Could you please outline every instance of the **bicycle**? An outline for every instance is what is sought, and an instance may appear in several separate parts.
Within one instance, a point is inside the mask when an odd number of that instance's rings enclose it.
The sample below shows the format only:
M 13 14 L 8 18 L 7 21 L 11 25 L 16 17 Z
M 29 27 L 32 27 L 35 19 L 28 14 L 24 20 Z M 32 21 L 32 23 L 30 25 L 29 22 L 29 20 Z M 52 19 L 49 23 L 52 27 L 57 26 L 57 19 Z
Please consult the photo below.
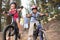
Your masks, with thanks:
M 39 27 L 37 27 L 36 23 L 34 23 L 34 27 L 33 36 L 33 40 L 36 40 L 38 36 L 43 37 L 39 39 L 43 40 L 47 40 L 45 29 L 42 28 L 44 27 L 40 27 L 40 30 Z M 40 24 L 41 24 L 41 20 L 43 19 L 45 15 L 41 16 L 36 17 L 36 19 L 39 23 Z M 40 26 L 42 25 L 38 25 Z M 41 35 L 38 35 L 39 34 Z
M 6 26 L 6 28 L 4 28 L 3 33 L 3 40 L 11 40 L 11 38 L 15 40 L 21 39 L 20 38 L 19 30 L 16 23 L 14 23 L 13 18 L 12 16 L 12 21 L 10 25 Z M 15 38 L 12 38 L 13 37 Z

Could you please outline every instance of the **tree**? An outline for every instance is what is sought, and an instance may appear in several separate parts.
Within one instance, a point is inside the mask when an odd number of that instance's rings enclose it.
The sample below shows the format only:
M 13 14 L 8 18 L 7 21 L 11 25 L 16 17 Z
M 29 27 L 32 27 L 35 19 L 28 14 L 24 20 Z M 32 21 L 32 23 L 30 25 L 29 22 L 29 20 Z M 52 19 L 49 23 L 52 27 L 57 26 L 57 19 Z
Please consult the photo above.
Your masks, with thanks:
M 0 32 L 1 30 L 1 16 L 2 8 L 1 10 L 2 6 L 2 0 L 0 0 Z

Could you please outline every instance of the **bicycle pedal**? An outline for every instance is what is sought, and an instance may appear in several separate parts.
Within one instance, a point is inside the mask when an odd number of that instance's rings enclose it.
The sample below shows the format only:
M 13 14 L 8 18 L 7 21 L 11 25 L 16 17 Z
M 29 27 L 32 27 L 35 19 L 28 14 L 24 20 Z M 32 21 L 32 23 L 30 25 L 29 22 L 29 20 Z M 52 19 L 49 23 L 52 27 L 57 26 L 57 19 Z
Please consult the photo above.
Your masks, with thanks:
M 9 34 L 9 36 L 14 36 L 14 32 L 13 34 Z

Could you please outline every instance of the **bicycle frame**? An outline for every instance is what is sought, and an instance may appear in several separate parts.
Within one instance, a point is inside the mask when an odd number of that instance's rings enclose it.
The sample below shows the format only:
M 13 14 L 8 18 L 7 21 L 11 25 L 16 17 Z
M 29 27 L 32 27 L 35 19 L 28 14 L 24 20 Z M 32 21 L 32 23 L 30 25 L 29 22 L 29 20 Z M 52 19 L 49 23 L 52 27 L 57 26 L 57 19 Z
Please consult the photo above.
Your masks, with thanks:
M 43 26 L 42 21 L 40 20 L 43 20 L 39 18 L 41 17 L 37 17 L 36 21 L 37 20 L 38 21 L 42 28 L 40 29 L 36 29 L 37 25 L 36 27 L 36 23 L 34 23 L 35 31 L 35 32 L 39 30 L 40 36 L 40 40 L 43 40 L 43 33 L 45 36 L 45 30 L 44 29 Z M 34 40 L 36 40 L 36 39 L 38 35 L 37 33 L 36 36 Z M 43 32 L 42 30 L 43 30 L 44 30 Z
M 6 38 L 9 37 L 10 38 L 11 36 L 15 36 L 15 38 L 13 39 L 17 40 L 18 37 L 20 40 L 20 36 L 18 27 L 16 22 L 14 21 L 13 17 L 14 16 L 9 14 L 8 16 L 11 16 L 12 19 L 10 24 L 5 27 L 3 31 L 3 39 L 6 40 L 7 40 Z M 8 40 L 9 40 L 11 39 L 8 39 Z M 11 29 L 12 29 L 12 30 L 11 31 Z M 7 34 L 7 32 L 8 32 L 8 33 Z

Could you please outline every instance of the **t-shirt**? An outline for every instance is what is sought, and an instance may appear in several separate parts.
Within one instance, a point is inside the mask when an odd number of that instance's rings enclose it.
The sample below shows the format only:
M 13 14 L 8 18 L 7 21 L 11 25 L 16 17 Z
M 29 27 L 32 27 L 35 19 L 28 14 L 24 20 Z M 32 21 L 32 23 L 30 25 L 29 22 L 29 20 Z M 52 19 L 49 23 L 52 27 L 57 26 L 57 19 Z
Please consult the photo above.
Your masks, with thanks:
M 28 18 L 26 17 L 24 17 L 24 24 L 29 22 Z
M 38 11 L 35 15 L 33 12 L 31 12 L 32 16 L 30 21 L 33 22 L 37 21 L 36 18 L 39 14 L 40 16 L 40 13 Z
M 13 14 L 13 18 L 15 22 L 16 20 L 19 16 L 18 17 L 18 13 L 16 9 L 14 9 L 12 10 L 8 13 Z

